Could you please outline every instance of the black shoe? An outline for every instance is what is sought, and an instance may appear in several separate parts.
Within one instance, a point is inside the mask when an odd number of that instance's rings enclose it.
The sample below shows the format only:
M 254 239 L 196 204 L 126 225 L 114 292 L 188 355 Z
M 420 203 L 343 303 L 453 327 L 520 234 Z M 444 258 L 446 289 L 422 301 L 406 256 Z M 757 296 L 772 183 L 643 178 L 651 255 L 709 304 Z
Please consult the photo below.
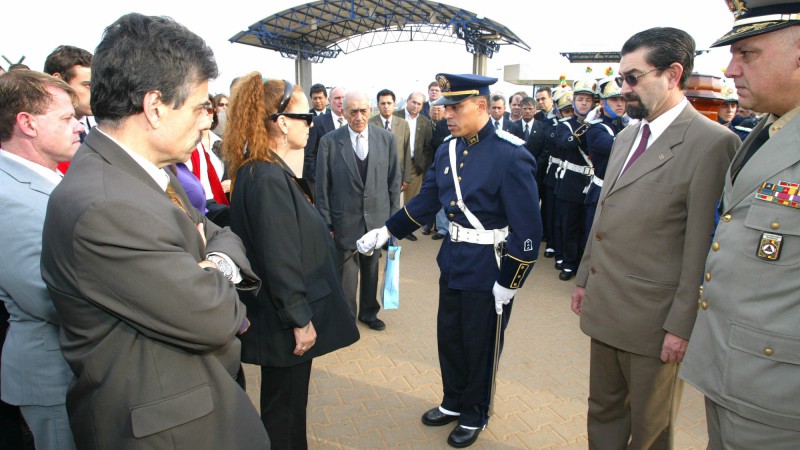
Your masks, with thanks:
M 565 281 L 567 281 L 574 277 L 575 273 L 574 271 L 567 269 L 563 269 L 559 275 L 559 279 Z
M 470 446 L 475 443 L 482 429 L 481 428 L 473 429 L 465 428 L 459 425 L 455 427 L 448 437 L 447 442 L 451 447 L 462 448 Z
M 444 238 L 446 236 L 437 232 L 432 237 L 433 240 L 440 240 Z
M 423 235 L 429 235 L 433 232 L 430 230 L 424 230 L 420 233 Z
M 457 420 L 459 416 L 446 414 L 441 411 L 438 406 L 429 410 L 423 414 L 422 419 L 422 423 L 428 426 L 442 426 Z
M 546 249 L 543 256 L 546 258 L 553 258 L 555 254 L 554 250 L 549 248 L 547 249 Z
M 554 266 L 556 270 L 562 270 L 563 268 L 563 260 L 559 260 L 555 262 L 555 266 Z
M 405 239 L 408 239 L 410 241 L 417 241 L 417 238 L 413 233 L 406 236 Z
M 386 327 L 385 323 L 381 320 L 376 318 L 370 321 L 359 320 L 363 323 L 370 327 L 369 328 L 373 330 L 380 331 L 384 330 Z

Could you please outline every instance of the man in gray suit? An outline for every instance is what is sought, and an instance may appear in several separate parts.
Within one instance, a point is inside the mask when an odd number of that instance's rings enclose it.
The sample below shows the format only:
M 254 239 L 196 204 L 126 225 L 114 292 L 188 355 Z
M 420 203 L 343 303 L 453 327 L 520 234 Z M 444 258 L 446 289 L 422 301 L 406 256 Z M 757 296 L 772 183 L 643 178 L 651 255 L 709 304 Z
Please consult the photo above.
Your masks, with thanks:
M 364 92 L 348 92 L 344 99 L 343 112 L 348 124 L 321 137 L 317 157 L 316 176 L 316 205 L 330 230 L 337 248 L 343 290 L 354 317 L 375 330 L 385 330 L 385 323 L 376 317 L 380 308 L 377 298 L 379 251 L 370 255 L 354 254 L 357 240 L 368 230 L 380 227 L 400 206 L 401 172 L 398 161 L 396 140 L 391 132 L 368 123 L 371 111 L 369 99 Z M 355 298 L 358 289 L 358 304 Z
M 734 80 L 742 107 L 767 113 L 739 149 L 724 179 L 724 189 L 718 210 L 720 218 L 705 263 L 705 274 L 696 323 L 680 375 L 706 395 L 706 415 L 710 449 L 796 449 L 800 440 L 800 301 L 800 211 L 797 197 L 800 178 L 800 91 L 797 86 L 800 55 L 800 6 L 796 3 L 763 0 L 750 2 L 730 2 L 730 8 L 736 15 L 733 29 L 711 46 L 730 46 L 731 60 L 724 74 Z
M 618 83 L 627 102 L 627 114 L 642 121 L 623 130 L 615 139 L 592 228 L 576 277 L 577 285 L 572 295 L 572 310 L 580 316 L 581 330 L 591 337 L 588 430 L 590 448 L 670 449 L 673 444 L 673 428 L 683 387 L 676 375 L 689 339 L 697 310 L 697 291 L 713 225 L 713 210 L 722 188 L 723 175 L 739 140 L 731 131 L 697 113 L 683 94 L 694 63 L 695 41 L 686 32 L 672 28 L 653 28 L 633 35 L 622 47 Z
M 69 426 L 65 404 L 67 387 L 74 376 L 58 348 L 60 321 L 41 276 L 40 263 L 42 230 L 47 203 L 52 190 L 61 180 L 62 175 L 57 170 L 58 163 L 70 160 L 80 144 L 80 134 L 85 130 L 74 116 L 78 97 L 73 89 L 62 80 L 34 71 L 14 71 L 0 78 L 0 185 L 4 186 L 0 192 L 0 227 L 4 234 L 0 247 L 3 256 L 0 260 L 0 298 L 10 314 L 9 327 L 2 353 L 2 399 L 10 404 L 18 405 L 33 434 L 37 449 L 75 449 L 75 444 Z
M 212 50 L 196 35 L 168 18 L 127 14 L 108 27 L 94 55 L 91 105 L 97 122 L 74 157 L 68 173 L 51 195 L 42 234 L 42 275 L 62 323 L 60 347 L 75 376 L 65 400 L 77 447 L 83 449 L 269 449 L 269 440 L 256 410 L 235 379 L 240 367 L 240 344 L 235 335 L 247 329 L 244 305 L 239 301 L 235 286 L 254 290 L 259 284 L 248 263 L 241 241 L 228 228 L 220 229 L 193 208 L 174 174 L 165 166 L 187 160 L 210 121 L 205 108 L 208 98 L 208 80 L 218 75 Z

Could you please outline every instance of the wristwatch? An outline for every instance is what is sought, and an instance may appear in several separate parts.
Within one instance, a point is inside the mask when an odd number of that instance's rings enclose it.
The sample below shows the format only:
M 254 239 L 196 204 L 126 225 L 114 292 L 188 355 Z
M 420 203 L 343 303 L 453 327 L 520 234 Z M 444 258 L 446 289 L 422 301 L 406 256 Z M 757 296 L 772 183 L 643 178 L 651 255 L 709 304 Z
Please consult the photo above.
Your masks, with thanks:
M 206 258 L 210 261 L 213 262 L 228 280 L 232 280 L 233 276 L 233 269 L 226 259 L 218 255 L 210 255 Z

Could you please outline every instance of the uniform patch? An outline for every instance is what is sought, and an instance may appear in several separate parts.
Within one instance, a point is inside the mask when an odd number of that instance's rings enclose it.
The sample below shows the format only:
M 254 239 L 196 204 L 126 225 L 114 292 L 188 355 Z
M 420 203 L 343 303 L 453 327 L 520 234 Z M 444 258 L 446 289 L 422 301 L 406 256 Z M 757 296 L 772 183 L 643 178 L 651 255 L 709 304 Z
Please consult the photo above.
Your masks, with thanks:
M 526 251 L 532 251 L 533 249 L 532 240 L 530 239 L 528 239 L 524 241 L 524 246 L 523 250 Z
M 449 172 L 449 166 L 447 166 L 444 168 L 444 172 L 443 172 L 446 176 Z
M 521 145 L 525 144 L 525 141 L 510 133 L 504 130 L 498 129 L 496 131 L 497 136 L 506 141 L 511 143 L 515 145 Z
M 800 208 L 800 196 L 798 193 L 799 184 L 784 181 L 780 181 L 776 184 L 774 183 L 764 182 L 760 188 L 756 190 L 755 198 L 764 201 L 794 208 Z
M 766 261 L 776 261 L 779 259 L 782 245 L 782 235 L 770 233 L 763 233 L 758 244 L 757 255 L 758 258 Z

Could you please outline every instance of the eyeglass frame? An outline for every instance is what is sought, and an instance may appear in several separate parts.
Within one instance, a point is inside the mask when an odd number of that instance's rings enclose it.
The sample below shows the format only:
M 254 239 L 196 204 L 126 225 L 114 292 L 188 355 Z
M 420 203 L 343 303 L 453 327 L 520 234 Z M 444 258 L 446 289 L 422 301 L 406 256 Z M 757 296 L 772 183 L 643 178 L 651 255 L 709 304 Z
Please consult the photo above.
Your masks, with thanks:
M 635 87 L 638 83 L 638 79 L 654 71 L 659 70 L 659 68 L 655 68 L 638 75 L 634 75 L 630 74 L 623 76 L 618 76 L 614 78 L 616 83 L 620 89 L 623 85 L 623 82 L 627 83 L 631 87 Z
M 285 112 L 281 113 L 275 113 L 270 115 L 270 119 L 277 122 L 278 117 L 283 116 L 289 118 L 300 120 L 305 120 L 308 126 L 309 126 L 313 123 L 314 113 L 288 113 Z

